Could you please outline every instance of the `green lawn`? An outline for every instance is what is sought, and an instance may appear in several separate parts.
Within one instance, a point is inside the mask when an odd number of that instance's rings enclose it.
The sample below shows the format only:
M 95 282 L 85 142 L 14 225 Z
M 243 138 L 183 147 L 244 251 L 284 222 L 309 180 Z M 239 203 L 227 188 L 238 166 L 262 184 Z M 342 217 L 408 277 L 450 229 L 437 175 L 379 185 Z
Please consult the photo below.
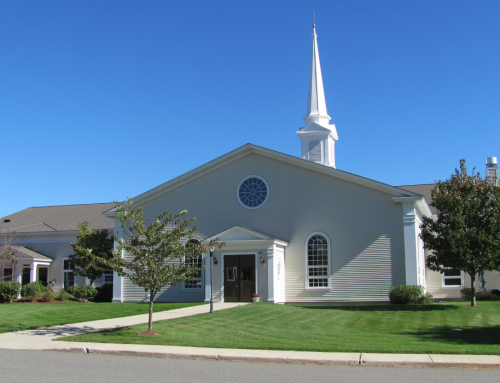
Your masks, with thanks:
M 12 304 L 0 304 L 0 333 L 30 329 L 89 321 L 121 317 L 148 313 L 149 308 L 149 304 L 135 303 L 82 303 L 70 302 L 72 303 L 54 304 L 40 304 L 34 303 Z M 154 312 L 163 311 L 196 305 L 201 303 L 154 303 Z
M 154 323 L 153 330 L 163 334 L 154 338 L 137 335 L 147 329 L 147 325 L 142 325 L 66 338 L 60 340 L 190 346 L 201 347 L 346 352 L 479 354 L 500 354 L 500 302 L 478 302 L 486 309 L 463 309 L 469 302 L 439 304 L 423 306 L 386 305 L 354 306 L 302 306 L 259 303 L 219 311 L 214 314 L 206 314 Z

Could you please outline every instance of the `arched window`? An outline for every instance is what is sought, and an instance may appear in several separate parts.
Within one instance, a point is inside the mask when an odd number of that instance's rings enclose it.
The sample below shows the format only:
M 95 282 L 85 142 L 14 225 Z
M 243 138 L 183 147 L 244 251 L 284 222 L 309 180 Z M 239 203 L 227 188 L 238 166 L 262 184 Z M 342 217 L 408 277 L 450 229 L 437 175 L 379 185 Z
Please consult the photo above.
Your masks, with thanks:
M 319 140 L 315 139 L 310 141 L 309 146 L 309 161 L 318 162 L 322 161 L 321 160 L 321 144 Z
M 197 256 L 198 252 L 193 249 L 191 257 L 189 256 L 190 252 L 187 252 L 184 260 L 185 264 L 197 269 L 197 273 L 193 274 L 194 279 L 184 282 L 184 289 L 200 289 L 203 287 L 202 282 L 202 270 L 203 260 L 201 256 Z M 191 239 L 186 242 L 184 246 L 189 249 L 194 247 L 200 246 L 200 241 L 197 239 Z
M 329 255 L 330 251 L 328 238 L 322 233 L 312 233 L 309 237 L 306 243 L 306 253 L 307 255 L 306 266 L 307 277 L 306 288 L 328 288 L 330 275 Z

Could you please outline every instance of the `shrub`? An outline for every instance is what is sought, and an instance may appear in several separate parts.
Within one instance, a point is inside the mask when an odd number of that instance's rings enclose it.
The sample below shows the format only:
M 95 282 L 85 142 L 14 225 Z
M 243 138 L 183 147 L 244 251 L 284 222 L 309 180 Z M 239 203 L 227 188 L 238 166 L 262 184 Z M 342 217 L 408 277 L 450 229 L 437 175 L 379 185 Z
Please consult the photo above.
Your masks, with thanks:
M 61 301 L 68 301 L 70 297 L 70 294 L 66 291 L 63 289 L 61 289 L 54 297 L 56 300 Z
M 391 286 L 389 290 L 389 298 L 391 304 L 430 304 L 433 302 L 433 298 L 432 294 L 428 293 L 424 295 L 424 291 L 421 286 L 405 285 L 398 286 Z
M 22 287 L 21 292 L 21 296 L 24 298 L 28 298 L 32 300 L 37 296 L 45 292 L 45 287 L 43 283 L 39 281 L 29 283 L 23 286 Z
M 500 296 L 495 295 L 490 292 L 482 291 L 476 293 L 476 300 L 480 301 L 493 300 L 500 300 Z
M 73 296 L 78 299 L 82 302 L 84 302 L 96 296 L 98 292 L 97 291 L 93 286 L 89 284 L 90 285 L 85 285 L 79 286 L 74 288 L 73 292 Z
M 76 288 L 75 286 L 71 286 L 67 287 L 64 287 L 63 290 L 67 292 L 69 294 L 73 296 L 74 296 L 74 292 Z
M 460 290 L 460 293 L 463 301 L 471 301 L 472 297 L 472 289 L 470 288 L 464 288 Z
M 496 289 L 494 289 L 490 291 L 490 293 L 499 297 L 500 297 L 500 290 Z
M 43 302 L 48 302 L 52 301 L 53 297 L 53 293 L 49 291 L 48 291 L 44 293 L 40 296 L 40 301 Z
M 17 282 L 3 282 L 5 283 L 0 283 L 0 302 L 12 303 L 18 296 L 20 291 L 21 285 Z
M 110 302 L 112 301 L 113 291 L 113 285 L 111 284 L 107 284 L 100 287 L 95 288 L 98 292 L 96 296 L 94 297 L 93 301 L 96 302 Z

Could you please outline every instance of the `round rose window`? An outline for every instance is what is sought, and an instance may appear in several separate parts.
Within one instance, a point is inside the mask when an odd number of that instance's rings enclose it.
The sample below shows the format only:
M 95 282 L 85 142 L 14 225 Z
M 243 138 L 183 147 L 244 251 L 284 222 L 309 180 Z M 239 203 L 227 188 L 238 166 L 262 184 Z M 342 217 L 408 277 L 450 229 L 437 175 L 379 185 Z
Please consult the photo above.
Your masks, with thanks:
M 240 203 L 246 208 L 251 209 L 255 209 L 260 207 L 265 204 L 268 198 L 269 194 L 269 188 L 267 182 L 262 178 L 258 176 L 248 176 L 241 181 L 238 186 L 237 191 L 237 196 Z

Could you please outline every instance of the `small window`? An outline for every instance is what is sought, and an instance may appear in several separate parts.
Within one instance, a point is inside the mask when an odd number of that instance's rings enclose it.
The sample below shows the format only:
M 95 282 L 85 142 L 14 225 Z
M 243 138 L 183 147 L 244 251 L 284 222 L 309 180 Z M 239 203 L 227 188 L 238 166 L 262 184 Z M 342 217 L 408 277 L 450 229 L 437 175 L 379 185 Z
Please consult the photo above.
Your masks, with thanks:
M 102 284 L 104 285 L 109 284 L 113 284 L 113 274 L 109 273 L 107 273 L 102 275 Z
M 64 259 L 63 262 L 63 287 L 71 287 L 75 286 L 75 282 L 74 265 L 69 259 Z
M 196 256 L 198 253 L 193 251 L 193 255 L 191 256 L 186 255 L 184 260 L 185 264 L 190 266 L 196 269 L 196 272 L 192 275 L 194 279 L 184 282 L 184 289 L 202 289 L 202 280 L 203 258 L 200 256 Z M 187 241 L 185 245 L 187 247 L 199 246 L 200 244 L 199 240 L 195 239 L 190 239 L 192 240 Z
M 461 270 L 449 268 L 444 271 L 443 276 L 443 287 L 463 287 L 464 283 L 464 274 Z
M 5 268 L 4 271 L 3 277 L 3 281 L 1 282 L 12 282 L 12 268 Z
M 307 241 L 307 247 L 306 251 L 307 255 L 307 288 L 329 288 L 329 282 L 330 273 L 329 268 L 329 244 L 327 238 L 321 234 L 312 234 Z

